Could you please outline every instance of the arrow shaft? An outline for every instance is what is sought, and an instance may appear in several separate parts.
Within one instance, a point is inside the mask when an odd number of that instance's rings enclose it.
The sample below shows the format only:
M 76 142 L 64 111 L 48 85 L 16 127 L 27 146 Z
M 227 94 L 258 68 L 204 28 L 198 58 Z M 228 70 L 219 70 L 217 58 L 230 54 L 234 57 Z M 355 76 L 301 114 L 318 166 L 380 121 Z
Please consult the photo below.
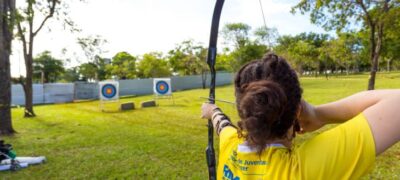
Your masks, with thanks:
M 214 101 L 215 103 L 215 101 L 220 102 L 231 104 L 235 105 L 236 103 L 224 100 L 217 99 L 213 99 L 205 97 L 199 97 L 202 99 L 206 99 L 210 101 Z

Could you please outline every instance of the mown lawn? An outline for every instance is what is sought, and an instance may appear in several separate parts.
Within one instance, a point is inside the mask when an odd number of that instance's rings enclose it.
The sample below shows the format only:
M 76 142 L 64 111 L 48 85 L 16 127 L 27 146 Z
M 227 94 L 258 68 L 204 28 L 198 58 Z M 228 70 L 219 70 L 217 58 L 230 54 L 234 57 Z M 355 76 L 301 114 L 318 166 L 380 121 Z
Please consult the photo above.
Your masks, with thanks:
M 35 106 L 38 117 L 30 119 L 21 118 L 23 109 L 13 109 L 14 126 L 18 133 L 12 137 L 1 137 L 13 145 L 19 156 L 34 156 L 45 155 L 48 159 L 47 164 L 30 167 L 17 172 L 0 172 L 0 179 L 148 179 L 207 179 L 207 172 L 204 151 L 207 144 L 207 129 L 205 120 L 200 119 L 200 107 L 204 100 L 198 97 L 208 95 L 208 90 L 190 90 L 174 93 L 175 104 L 168 100 L 161 100 L 158 107 L 122 112 L 116 112 L 116 104 L 110 104 L 107 108 L 110 112 L 105 113 L 100 111 L 98 101 L 66 104 Z M 333 77 L 329 79 L 308 77 L 302 78 L 305 99 L 314 104 L 319 104 L 329 102 L 363 90 L 367 87 L 367 75 L 354 75 L 348 76 Z M 374 170 L 365 179 L 400 179 L 400 144 L 397 144 L 378 158 Z M 379 74 L 377 82 L 377 88 L 400 88 L 400 74 Z M 218 99 L 234 101 L 232 85 L 218 88 L 216 94 Z M 123 99 L 119 102 L 134 101 L 137 107 L 141 101 L 153 99 L 152 95 Z M 218 103 L 232 118 L 237 120 L 234 106 L 228 104 Z M 314 134 L 309 134 L 299 137 L 299 143 Z

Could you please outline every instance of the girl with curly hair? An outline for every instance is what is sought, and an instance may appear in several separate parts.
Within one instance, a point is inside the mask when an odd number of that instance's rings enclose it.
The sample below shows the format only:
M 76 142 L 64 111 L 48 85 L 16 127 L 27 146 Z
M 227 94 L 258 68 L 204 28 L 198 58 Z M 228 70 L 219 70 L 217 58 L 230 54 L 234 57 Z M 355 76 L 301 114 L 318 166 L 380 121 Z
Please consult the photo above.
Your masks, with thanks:
M 274 54 L 268 54 L 261 60 L 256 60 L 244 65 L 237 73 L 234 81 L 236 104 L 240 120 L 237 126 L 233 125 L 229 119 L 216 105 L 205 103 L 202 108 L 202 118 L 211 119 L 215 129 L 220 138 L 220 148 L 217 175 L 219 179 L 231 179 L 235 180 L 244 179 L 358 179 L 367 173 L 372 168 L 376 156 L 380 154 L 400 140 L 400 113 L 398 109 L 400 102 L 400 90 L 386 90 L 364 91 L 334 102 L 317 106 L 313 106 L 302 99 L 302 90 L 297 76 L 295 72 L 284 59 Z M 293 145 L 293 140 L 298 133 L 312 132 L 328 124 L 341 124 L 315 136 L 298 145 Z

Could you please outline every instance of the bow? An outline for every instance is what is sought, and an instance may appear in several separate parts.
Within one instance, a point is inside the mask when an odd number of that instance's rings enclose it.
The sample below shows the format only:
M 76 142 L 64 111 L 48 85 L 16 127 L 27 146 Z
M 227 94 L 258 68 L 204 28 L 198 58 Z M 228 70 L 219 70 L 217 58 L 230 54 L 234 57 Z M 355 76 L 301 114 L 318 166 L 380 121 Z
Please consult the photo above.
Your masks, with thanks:
M 209 46 L 208 50 L 207 63 L 209 66 L 211 74 L 210 91 L 209 97 L 211 105 L 215 103 L 215 81 L 216 77 L 215 66 L 217 51 L 217 45 L 218 33 L 220 17 L 224 1 L 225 0 L 217 0 L 215 6 L 212 21 L 210 37 Z M 206 149 L 206 156 L 209 174 L 209 180 L 216 180 L 216 166 L 215 153 L 213 145 L 213 126 L 210 118 L 208 121 L 208 145 Z

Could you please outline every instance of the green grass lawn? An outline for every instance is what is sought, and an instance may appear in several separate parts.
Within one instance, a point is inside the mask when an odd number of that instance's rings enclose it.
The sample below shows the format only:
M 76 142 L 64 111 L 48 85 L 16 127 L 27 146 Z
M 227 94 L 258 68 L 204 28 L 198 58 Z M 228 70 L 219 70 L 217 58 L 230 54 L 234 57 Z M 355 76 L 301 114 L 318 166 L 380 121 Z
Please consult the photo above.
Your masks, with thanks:
M 34 166 L 15 172 L 0 172 L 0 179 L 124 179 L 207 179 L 207 171 L 204 151 L 207 144 L 207 129 L 205 120 L 200 119 L 200 107 L 204 100 L 198 97 L 203 96 L 208 96 L 208 90 L 190 90 L 174 93 L 175 104 L 168 100 L 161 100 L 158 107 L 122 112 L 115 112 L 117 105 L 110 103 L 107 107 L 110 112 L 104 113 L 99 110 L 99 101 L 52 105 L 35 106 L 35 110 L 38 116 L 31 119 L 22 119 L 23 109 L 13 109 L 13 124 L 18 133 L 12 137 L 2 137 L 7 142 L 12 143 L 19 156 L 34 156 L 45 155 L 48 159 L 47 164 Z M 329 79 L 308 77 L 301 80 L 305 99 L 314 104 L 326 103 L 366 89 L 368 75 L 354 75 L 348 76 L 333 77 Z M 366 176 L 367 179 L 400 179 L 400 144 L 397 144 L 378 158 L 373 172 Z M 379 74 L 377 81 L 377 89 L 388 88 L 400 88 L 400 74 Z M 217 89 L 216 94 L 218 99 L 234 100 L 232 86 L 225 86 Z M 219 103 L 218 105 L 233 119 L 238 119 L 234 106 L 227 104 Z M 134 101 L 137 107 L 141 101 L 153 99 L 152 95 L 123 99 L 119 102 Z M 313 134 L 301 136 L 298 141 L 310 138 Z

